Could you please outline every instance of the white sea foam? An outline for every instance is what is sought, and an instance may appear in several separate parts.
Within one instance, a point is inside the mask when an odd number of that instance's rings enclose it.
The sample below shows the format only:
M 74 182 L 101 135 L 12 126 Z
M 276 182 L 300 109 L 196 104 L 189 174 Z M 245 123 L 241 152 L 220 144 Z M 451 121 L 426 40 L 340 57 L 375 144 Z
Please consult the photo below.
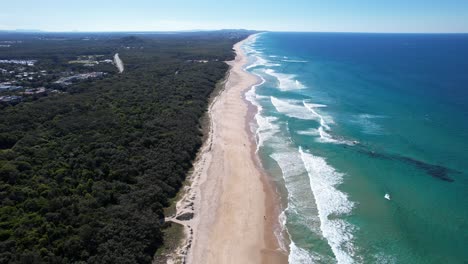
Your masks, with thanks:
M 245 70 L 254 69 L 252 68 L 261 67 L 276 67 L 281 66 L 281 64 L 273 63 L 265 59 L 259 55 L 253 55 L 253 56 L 255 59 L 255 61 L 251 64 L 245 67 Z
M 347 195 L 337 189 L 336 186 L 342 183 L 343 174 L 338 172 L 332 167 L 326 163 L 325 159 L 318 157 L 306 152 L 299 148 L 299 153 L 310 178 L 310 187 L 313 193 L 317 207 L 320 220 L 320 228 L 324 237 L 326 238 L 336 258 L 338 263 L 355 263 L 354 255 L 353 236 L 352 234 L 355 227 L 343 220 L 336 217 L 351 213 L 353 206 L 353 202 L 349 201 Z
M 312 136 L 316 137 L 314 136 L 320 136 L 320 133 L 318 129 L 312 128 L 310 129 L 297 131 L 296 133 L 300 135 Z
M 257 107 L 257 114 L 262 108 L 262 107 L 257 101 L 257 100 L 259 97 L 260 96 L 256 94 L 256 90 L 257 88 L 265 83 L 265 79 L 262 76 L 258 75 L 256 75 L 260 78 L 261 82 L 252 86 L 245 94 L 245 98 L 251 103 Z
M 300 199 L 299 202 L 294 196 L 300 196 L 305 185 L 297 182 L 300 178 L 299 175 L 304 175 L 306 171 L 297 152 L 289 146 L 290 142 L 280 135 L 276 135 L 281 133 L 280 126 L 272 122 L 278 122 L 278 118 L 266 117 L 259 114 L 256 118 L 259 127 L 258 132 L 259 138 L 267 138 L 269 135 L 270 145 L 274 147 L 276 151 L 269 156 L 276 161 L 282 172 L 282 176 L 288 191 L 288 206 L 280 215 L 278 220 L 281 228 L 274 233 L 279 240 L 281 250 L 287 251 L 287 246 L 283 243 L 287 240 L 282 235 L 290 235 L 286 226 L 287 218 L 286 212 L 297 214 L 303 213 L 309 222 L 314 220 L 314 210 L 309 210 L 300 205 L 304 205 L 304 200 Z M 294 242 L 290 240 L 289 249 L 289 263 L 311 263 L 312 257 L 307 251 L 296 246 Z M 316 223 L 316 232 L 318 235 L 319 229 L 318 218 L 315 217 Z M 306 226 L 311 229 L 315 228 L 312 226 Z
M 366 134 L 373 135 L 384 135 L 385 133 L 383 129 L 375 120 L 378 119 L 385 118 L 385 116 L 378 115 L 364 114 L 355 115 L 351 122 L 357 124 L 361 127 L 361 131 Z
M 256 98 L 259 100 L 269 100 L 270 98 L 270 96 L 256 94 Z
M 307 130 L 297 131 L 296 133 L 300 135 L 304 135 L 309 136 L 318 137 L 317 140 L 318 142 L 329 143 L 340 143 L 339 141 L 335 139 L 329 134 L 321 127 L 317 128 L 319 129 L 312 128 Z
M 288 257 L 288 263 L 295 264 L 308 264 L 315 263 L 320 260 L 320 257 L 317 257 L 313 256 L 307 251 L 299 247 L 293 242 L 291 242 L 290 245 L 290 253 Z
M 395 256 L 390 256 L 383 253 L 379 253 L 375 255 L 374 256 L 376 263 L 383 264 L 393 264 L 397 263 L 397 260 Z
M 306 104 L 310 106 L 310 107 L 317 108 L 324 108 L 328 106 L 323 104 L 318 104 L 308 103 Z M 304 100 L 303 102 L 305 103 Z
M 352 142 L 345 140 L 340 140 L 336 139 L 326 131 L 331 131 L 329 124 L 335 123 L 332 118 L 318 112 L 317 112 L 316 108 L 323 108 L 327 105 L 319 104 L 312 104 L 302 101 L 302 105 L 301 102 L 296 100 L 282 100 L 275 97 L 271 97 L 271 101 L 274 106 L 278 112 L 285 114 L 290 117 L 307 120 L 314 120 L 318 121 L 320 125 L 318 129 L 314 130 L 310 129 L 306 131 L 299 132 L 299 134 L 315 136 L 319 136 L 318 142 L 326 143 L 347 144 L 352 144 Z
M 264 144 L 264 142 L 272 138 L 275 134 L 279 132 L 279 125 L 278 125 L 273 122 L 277 121 L 277 118 L 275 117 L 268 116 L 264 117 L 261 115 L 257 115 L 256 118 L 257 123 L 258 127 L 256 132 L 257 140 L 257 152 Z
M 327 164 L 323 158 L 317 157 L 296 148 L 288 139 L 287 131 L 281 129 L 284 124 L 278 118 L 266 115 L 259 102 L 266 98 L 256 94 L 256 88 L 265 82 L 264 78 L 262 83 L 253 87 L 246 94 L 247 99 L 259 108 L 255 118 L 257 125 L 256 131 L 258 146 L 262 146 L 267 140 L 269 145 L 275 150 L 270 156 L 279 166 L 282 172 L 282 176 L 288 191 L 288 206 L 278 219 L 283 229 L 276 235 L 280 238 L 283 233 L 288 233 L 286 226 L 286 216 L 294 214 L 296 224 L 302 225 L 328 243 L 332 249 L 338 263 L 353 263 L 352 226 L 343 220 L 333 217 L 350 213 L 354 204 L 348 200 L 345 194 L 336 189 L 336 185 L 340 184 L 343 176 Z M 318 108 L 327 107 L 324 105 L 314 104 L 293 100 L 286 100 L 273 97 L 267 97 L 271 102 L 277 111 L 291 117 L 308 120 L 316 120 L 320 125 L 319 129 L 304 131 L 304 133 L 315 133 L 315 136 L 333 138 L 327 133 L 333 120 L 324 115 Z M 316 253 L 311 252 L 291 241 L 289 248 L 290 252 L 289 263 L 297 263 L 332 262 L 328 256 L 320 256 Z M 278 73 L 270 69 L 267 73 L 277 79 L 281 90 L 297 89 L 303 85 L 295 81 L 295 76 Z M 252 47 L 252 56 L 260 54 Z
M 251 64 L 245 67 L 246 70 L 257 67 L 263 65 L 267 64 L 267 61 L 261 57 L 257 55 L 252 56 L 256 59 L 255 60 L 254 63 Z
M 315 207 L 313 194 L 308 186 L 308 181 L 307 172 L 302 162 L 300 155 L 295 149 L 283 142 L 275 145 L 275 149 L 279 152 L 272 153 L 270 157 L 275 160 L 281 170 L 283 179 L 288 192 L 288 207 L 284 210 L 287 215 L 297 215 L 297 223 L 304 226 L 318 236 L 321 236 L 320 225 L 320 221 L 318 217 L 318 213 Z
M 296 148 L 292 146 L 283 138 L 283 140 L 274 145 L 276 152 L 269 156 L 274 159 L 281 169 L 283 179 L 288 192 L 288 206 L 285 210 L 282 215 L 295 215 L 294 225 L 299 225 L 298 228 L 306 228 L 318 237 L 322 237 L 322 233 L 320 229 L 320 221 L 312 192 L 309 186 L 309 180 L 307 176 L 307 172 L 302 161 L 299 153 Z M 327 256 L 320 256 L 316 253 L 308 251 L 300 247 L 291 239 L 289 246 L 289 263 L 313 263 L 321 259 L 328 259 Z M 290 235 L 287 227 L 285 232 Z
M 305 103 L 304 101 L 300 104 L 302 102 L 295 100 L 282 100 L 275 97 L 271 97 L 271 102 L 275 107 L 278 112 L 285 114 L 290 117 L 307 120 L 314 120 L 318 121 L 320 125 L 317 130 L 310 129 L 312 130 L 303 131 L 302 134 L 304 135 L 308 134 L 312 136 L 319 136 L 318 141 L 324 143 L 350 144 L 351 142 L 344 140 L 339 140 L 332 137 L 327 131 L 331 131 L 329 124 L 334 123 L 333 119 L 323 114 L 318 113 L 315 108 L 323 108 L 327 105 Z
M 256 143 L 257 147 L 256 151 L 258 151 L 261 146 L 263 146 L 264 142 L 272 137 L 279 130 L 279 126 L 273 123 L 277 119 L 274 117 L 265 117 L 261 115 L 262 108 L 261 104 L 257 101 L 264 97 L 260 96 L 256 94 L 256 89 L 260 86 L 265 83 L 265 79 L 262 76 L 258 75 L 262 81 L 255 85 L 253 85 L 251 89 L 245 93 L 245 98 L 251 103 L 257 107 L 257 112 L 255 115 L 256 127 L 255 131 L 256 139 Z
M 269 140 L 274 137 L 274 135 L 280 131 L 279 125 L 275 123 L 278 119 L 272 116 L 263 116 L 262 113 L 263 108 L 259 102 L 259 100 L 270 99 L 266 96 L 256 95 L 256 89 L 265 83 L 265 79 L 261 75 L 257 75 L 261 78 L 261 82 L 253 86 L 250 90 L 246 92 L 245 96 L 247 100 L 257 107 L 257 113 L 255 114 L 256 128 L 255 130 L 257 150 L 264 145 L 265 141 Z
M 343 175 L 337 172 L 331 167 L 323 159 L 293 148 L 283 137 L 283 140 L 278 140 L 277 144 L 272 144 L 276 151 L 270 155 L 277 163 L 281 169 L 287 190 L 288 188 L 288 206 L 287 213 L 295 215 L 301 225 L 305 225 L 308 229 L 318 235 L 323 237 L 330 246 L 335 256 L 339 263 L 353 263 L 353 253 L 352 236 L 353 226 L 340 219 L 329 219 L 329 217 L 338 216 L 350 213 L 354 204 L 348 200 L 345 194 L 336 189 L 335 186 L 341 182 Z M 312 263 L 327 259 L 327 256 L 320 256 L 299 247 L 292 241 L 289 246 L 290 248 L 289 263 Z M 306 183 L 306 178 L 309 183 Z
M 353 141 L 344 139 L 338 139 L 329 134 L 321 127 L 317 128 L 312 128 L 305 130 L 300 130 L 295 132 L 300 135 L 316 137 L 316 142 L 323 143 L 343 144 L 350 145 L 354 145 L 358 143 L 357 141 Z
M 309 61 L 301 60 L 281 60 L 284 62 L 300 63 L 306 63 Z
M 317 115 L 312 115 L 308 109 L 302 104 L 301 105 L 301 101 L 293 100 L 278 99 L 278 98 L 272 96 L 271 101 L 273 105 L 276 109 L 277 111 L 290 117 L 307 120 L 319 120 Z
M 317 112 L 316 109 L 317 108 L 322 108 L 327 106 L 325 105 L 317 104 L 313 104 L 307 103 L 304 101 L 303 100 L 303 104 L 307 110 L 308 109 L 311 112 L 319 119 L 320 123 L 320 125 L 323 129 L 330 130 L 328 123 L 333 123 L 333 121 L 330 117 L 326 118 L 328 119 L 328 122 L 327 122 L 325 117 Z
M 297 75 L 289 74 L 279 73 L 272 69 L 267 69 L 266 68 L 265 73 L 277 79 L 278 81 L 278 89 L 285 91 L 302 89 L 306 88 L 299 80 L 295 79 Z
M 280 229 L 275 230 L 274 232 L 277 239 L 279 243 L 280 249 L 284 252 L 288 252 L 288 245 L 286 245 L 287 238 L 284 236 L 286 233 L 289 239 L 290 236 L 286 226 L 287 221 L 287 217 L 285 213 L 286 212 L 288 208 L 286 208 L 286 209 L 282 211 L 278 217 L 278 222 L 280 226 Z
M 318 129 L 319 136 L 320 136 L 318 141 L 320 142 L 327 143 L 339 143 L 341 142 L 335 139 L 323 129 L 325 128 L 321 126 Z
M 295 177 L 302 174 L 306 173 L 305 167 L 302 164 L 299 155 L 285 143 L 280 146 L 276 146 L 278 152 L 273 153 L 269 156 L 276 161 L 279 166 L 281 170 L 286 184 L 289 185 L 297 180 Z
M 250 39 L 246 41 L 242 47 L 246 55 L 258 54 L 262 54 L 262 52 L 257 49 L 255 49 L 254 45 L 258 38 L 258 35 L 255 35 Z
M 258 54 L 258 52 L 250 45 L 252 44 L 248 44 L 246 43 L 243 47 L 244 53 L 247 55 Z
M 350 145 L 354 145 L 359 142 L 355 141 L 334 137 L 326 131 L 331 131 L 329 124 L 334 124 L 334 119 L 316 109 L 319 108 L 324 108 L 328 106 L 321 104 L 306 103 L 304 100 L 303 102 L 304 106 L 318 118 L 320 125 L 319 129 L 310 129 L 296 132 L 299 134 L 304 135 L 315 136 L 319 136 L 316 140 L 317 142 L 324 143 L 343 144 Z
M 281 131 L 277 118 L 270 116 L 262 116 L 262 107 L 258 101 L 266 98 L 256 94 L 257 88 L 266 82 L 262 75 L 256 74 L 262 79 L 261 83 L 253 86 L 245 95 L 246 99 L 258 108 L 255 116 L 256 128 L 255 132 L 257 144 L 257 152 L 261 146 L 263 146 L 265 141 L 270 140 L 272 145 L 276 146 L 276 148 L 284 150 L 291 149 L 287 146 L 287 142 L 283 140 L 281 136 L 274 136 Z M 288 193 L 288 200 L 292 200 L 291 199 L 295 190 L 293 186 L 294 176 L 306 173 L 305 168 L 301 164 L 297 153 L 282 152 L 273 154 L 272 158 L 276 160 L 282 171 L 282 176 L 289 188 Z M 288 202 L 288 206 L 279 216 L 278 220 L 281 228 L 279 230 L 275 230 L 275 234 L 278 239 L 279 243 L 281 249 L 286 252 L 288 249 L 285 243 L 286 239 L 282 235 L 289 235 L 286 225 L 287 220 L 286 211 L 292 211 L 298 214 L 295 202 Z M 295 243 L 291 240 L 289 247 L 289 263 L 313 263 L 310 254 L 305 250 L 297 247 Z M 259 60 L 260 56 L 252 55 L 257 57 L 256 61 L 244 69 L 248 70 L 266 62 Z M 253 48 L 250 50 L 251 54 L 256 54 Z M 299 184 L 298 186 L 304 187 L 304 184 Z M 312 210 L 308 210 L 307 213 L 312 213 Z M 318 224 L 316 229 L 319 232 Z M 293 154 L 293 158 L 290 154 Z

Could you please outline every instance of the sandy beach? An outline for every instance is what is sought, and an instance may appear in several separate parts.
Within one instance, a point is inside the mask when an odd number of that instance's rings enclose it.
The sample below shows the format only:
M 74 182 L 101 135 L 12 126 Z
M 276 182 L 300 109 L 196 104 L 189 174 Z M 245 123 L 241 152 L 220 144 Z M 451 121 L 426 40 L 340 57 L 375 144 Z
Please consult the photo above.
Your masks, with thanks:
M 248 61 L 241 48 L 242 41 L 234 46 L 236 57 L 234 61 L 228 62 L 231 68 L 223 90 L 212 102 L 209 111 L 211 125 L 209 134 L 194 165 L 194 170 L 189 179 L 190 183 L 185 190 L 185 194 L 177 204 L 177 216 L 168 220 L 180 223 L 186 227 L 186 240 L 178 251 L 178 256 L 185 258 L 186 263 L 287 263 L 287 252 L 281 251 L 273 230 L 277 227 L 279 211 L 275 192 L 261 168 L 255 153 L 256 147 L 248 128 L 250 114 L 248 104 L 244 97 L 245 92 L 258 82 L 257 77 L 244 71 L 243 67 Z M 184 219 L 184 215 L 191 219 Z

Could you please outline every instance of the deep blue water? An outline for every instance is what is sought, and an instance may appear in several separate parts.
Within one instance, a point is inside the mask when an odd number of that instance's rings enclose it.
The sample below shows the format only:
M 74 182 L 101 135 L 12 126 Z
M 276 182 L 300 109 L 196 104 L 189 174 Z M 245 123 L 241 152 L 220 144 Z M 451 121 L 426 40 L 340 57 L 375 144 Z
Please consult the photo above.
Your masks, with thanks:
M 265 168 L 276 182 L 284 200 L 284 228 L 285 246 L 290 252 L 290 263 L 468 263 L 468 225 L 468 34 L 358 34 L 336 33 L 264 33 L 244 46 L 251 62 L 247 69 L 265 80 L 249 92 L 246 97 L 259 107 L 255 126 L 259 148 L 258 152 Z

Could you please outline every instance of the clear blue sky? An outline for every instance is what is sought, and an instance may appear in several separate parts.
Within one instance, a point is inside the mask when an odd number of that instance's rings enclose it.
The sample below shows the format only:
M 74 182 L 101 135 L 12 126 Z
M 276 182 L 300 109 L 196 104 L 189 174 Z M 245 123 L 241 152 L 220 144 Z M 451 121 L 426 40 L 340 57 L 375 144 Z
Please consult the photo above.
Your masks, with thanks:
M 97 0 L 1 0 L 0 9 L 0 29 L 38 29 L 52 31 L 148 31 L 234 28 L 281 31 L 330 31 L 353 32 L 468 32 L 468 0 L 295 0 Z

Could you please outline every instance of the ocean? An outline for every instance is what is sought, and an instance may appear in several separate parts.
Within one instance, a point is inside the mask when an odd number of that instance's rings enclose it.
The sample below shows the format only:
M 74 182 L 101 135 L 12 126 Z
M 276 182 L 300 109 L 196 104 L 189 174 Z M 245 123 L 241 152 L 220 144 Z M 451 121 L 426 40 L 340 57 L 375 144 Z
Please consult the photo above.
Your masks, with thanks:
M 260 34 L 244 44 L 243 48 L 250 60 L 246 70 L 260 77 L 262 82 L 246 93 L 246 98 L 259 109 L 251 128 L 255 134 L 258 147 L 257 152 L 265 169 L 275 183 L 282 200 L 284 210 L 280 217 L 282 228 L 276 232 L 290 252 L 289 263 L 468 263 L 468 34 L 369 34 L 347 33 L 281 33 L 269 32 Z

